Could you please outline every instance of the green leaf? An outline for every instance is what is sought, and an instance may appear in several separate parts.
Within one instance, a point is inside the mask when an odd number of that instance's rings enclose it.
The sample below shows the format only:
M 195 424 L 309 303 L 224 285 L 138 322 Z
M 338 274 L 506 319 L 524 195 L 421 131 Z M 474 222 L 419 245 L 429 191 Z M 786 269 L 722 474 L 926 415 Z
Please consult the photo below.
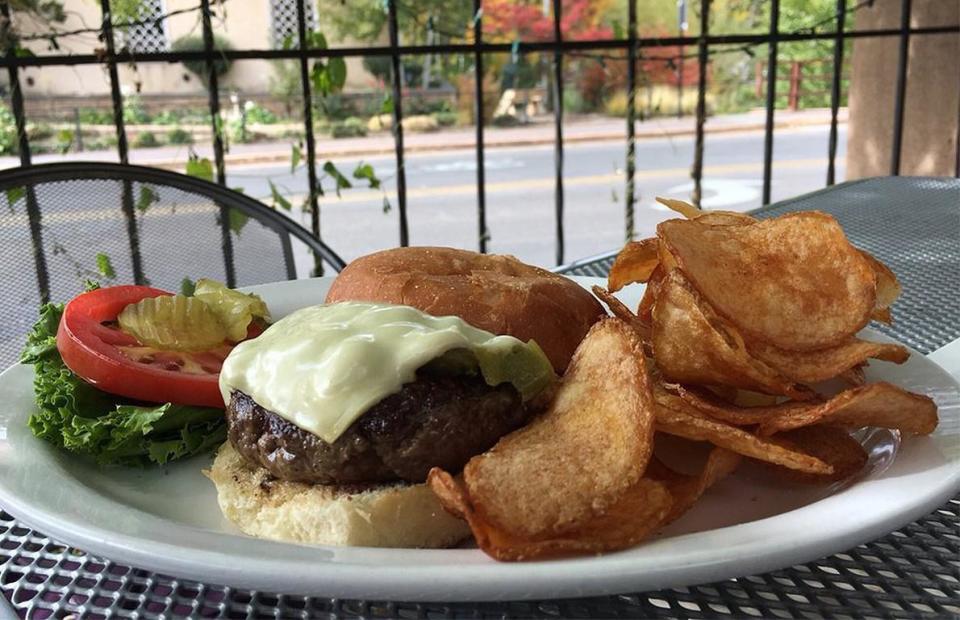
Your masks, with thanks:
M 142 185 L 141 188 L 139 197 L 135 206 L 140 213 L 145 213 L 152 204 L 159 202 L 160 198 L 156 191 L 154 191 L 149 185 Z
M 332 161 L 327 161 L 323 166 L 323 170 L 335 180 L 336 184 L 336 193 L 339 198 L 341 195 L 341 189 L 348 189 L 352 187 L 352 185 L 349 180 L 340 172 Z
M 106 254 L 101 252 L 96 255 L 96 259 L 97 269 L 100 275 L 108 279 L 113 279 L 117 276 L 112 264 L 110 257 Z
M 333 57 L 328 60 L 328 66 L 327 71 L 329 75 L 332 92 L 336 92 L 341 91 L 345 83 L 347 72 L 346 65 L 344 59 L 339 57 Z
M 8 206 L 11 212 L 14 212 L 14 205 L 21 199 L 25 197 L 26 193 L 25 188 L 21 186 L 16 187 L 12 187 L 6 190 L 6 197 L 8 202 Z
M 192 297 L 195 291 L 196 283 L 188 277 L 184 277 L 181 282 L 180 287 L 181 294 L 188 297 Z
M 250 219 L 248 215 L 237 209 L 230 209 L 228 216 L 228 224 L 231 231 L 235 234 L 239 236 L 242 230 L 249 220 Z
M 294 36 L 291 32 L 291 34 L 287 34 L 284 38 L 282 42 L 282 50 L 290 50 L 295 48 L 295 41 Z
M 314 89 L 319 95 L 324 96 L 330 95 L 333 91 L 332 88 L 331 77 L 327 67 L 321 60 L 315 61 L 311 71 L 311 82 Z
M 282 195 L 275 184 L 268 179 L 268 183 L 271 191 L 271 197 L 273 202 L 272 206 L 276 209 L 278 207 L 282 208 L 287 211 L 292 210 L 292 205 L 289 200 Z
M 300 144 L 292 144 L 291 147 L 291 173 L 294 173 L 300 162 L 302 158 L 302 153 Z
M 392 114 L 394 107 L 392 96 L 388 94 L 385 97 L 382 103 L 380 114 Z
M 624 29 L 622 24 L 620 20 L 616 19 L 612 20 L 613 39 L 622 39 L 626 38 Z
M 13 50 L 15 56 L 19 58 L 32 58 L 36 56 L 36 55 L 33 51 L 18 44 L 17 43 Z
M 211 182 L 213 182 L 214 175 L 213 164 L 208 158 L 201 158 L 192 154 L 186 165 L 185 174 Z
M 393 209 L 389 200 L 385 195 L 383 198 L 383 203 L 382 210 L 384 214 L 387 214 Z
M 306 38 L 309 49 L 327 49 L 328 45 L 325 35 L 320 30 L 315 30 L 306 33 Z
M 369 163 L 360 162 L 354 170 L 352 174 L 353 178 L 360 180 L 367 180 L 371 189 L 378 189 L 381 185 L 381 181 L 376 175 L 374 168 Z

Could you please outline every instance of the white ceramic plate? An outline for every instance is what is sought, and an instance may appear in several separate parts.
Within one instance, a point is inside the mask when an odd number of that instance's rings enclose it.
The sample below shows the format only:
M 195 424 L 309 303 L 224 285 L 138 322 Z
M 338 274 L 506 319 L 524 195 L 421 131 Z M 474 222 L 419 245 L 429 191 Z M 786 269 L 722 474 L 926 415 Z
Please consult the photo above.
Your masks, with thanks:
M 903 367 L 876 361 L 867 372 L 870 381 L 884 379 L 936 399 L 942 420 L 935 434 L 901 443 L 895 433 L 874 430 L 861 436 L 870 453 L 870 465 L 859 479 L 839 486 L 815 489 L 778 485 L 755 470 L 738 472 L 712 489 L 693 510 L 649 542 L 631 550 L 598 557 L 518 564 L 496 563 L 475 549 L 430 550 L 312 547 L 257 540 L 238 533 L 219 513 L 212 485 L 199 473 L 211 460 L 203 456 L 162 468 L 143 470 L 100 469 L 33 437 L 25 425 L 32 408 L 32 369 L 16 365 L 0 376 L 0 506 L 39 531 L 109 559 L 185 578 L 268 591 L 369 599 L 418 600 L 502 600 L 597 595 L 701 583 L 772 570 L 844 550 L 907 524 L 934 509 L 960 489 L 960 394 L 957 383 L 937 365 L 916 352 Z M 264 296 L 276 317 L 324 299 L 329 278 L 271 284 L 252 289 Z M 635 305 L 639 290 L 623 299 Z M 598 281 L 584 278 L 577 280 L 586 286 Z

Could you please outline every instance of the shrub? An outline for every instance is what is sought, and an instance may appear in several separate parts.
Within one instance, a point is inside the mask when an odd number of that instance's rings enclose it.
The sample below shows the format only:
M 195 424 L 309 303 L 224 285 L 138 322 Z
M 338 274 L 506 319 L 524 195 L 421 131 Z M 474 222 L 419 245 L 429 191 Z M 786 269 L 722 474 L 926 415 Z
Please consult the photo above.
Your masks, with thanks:
M 192 133 L 189 132 L 180 127 L 176 127 L 168 131 L 166 135 L 168 143 L 174 145 L 186 145 L 193 144 L 194 141 Z
M 228 131 L 229 139 L 237 143 L 247 143 L 252 141 L 252 133 L 249 131 L 243 118 L 233 118 L 228 123 Z
M 75 134 L 74 130 L 70 129 L 60 129 L 56 135 L 56 144 L 55 148 L 57 152 L 63 154 L 67 153 L 74 144 Z
M 331 124 L 331 134 L 333 138 L 362 137 L 367 135 L 367 128 L 361 119 L 354 117 L 350 117 L 342 121 Z
M 18 152 L 18 139 L 16 126 L 14 116 L 6 106 L 0 103 L 0 154 L 14 154 Z
M 637 118 L 645 118 L 676 115 L 677 106 L 677 92 L 675 86 L 665 85 L 655 85 L 651 87 L 638 89 L 636 96 L 636 108 Z M 627 96 L 625 91 L 619 91 L 607 98 L 604 103 L 604 112 L 610 116 L 626 117 Z M 692 115 L 696 114 L 697 92 L 696 87 L 685 87 L 682 100 L 682 110 L 685 115 Z M 713 112 L 714 97 L 709 92 L 706 97 L 706 106 L 708 115 Z
M 188 52 L 203 51 L 205 47 L 202 36 L 188 35 L 176 39 L 171 45 L 171 51 L 176 52 Z M 183 60 L 183 64 L 186 69 L 198 77 L 204 85 L 208 86 L 208 72 L 205 60 Z M 231 61 L 222 55 L 218 55 L 213 64 L 216 75 L 220 77 L 226 74 L 230 69 Z M 222 37 L 214 35 L 213 47 L 215 51 L 222 51 L 232 49 L 228 41 Z
M 183 116 L 183 112 L 179 110 L 163 110 L 154 116 L 152 123 L 164 125 L 175 125 L 180 123 Z
M 128 95 L 123 98 L 123 112 L 124 122 L 128 124 L 140 124 L 149 123 L 151 118 L 143 105 L 139 95 Z
M 429 99 L 422 97 L 412 97 L 404 104 L 404 111 L 408 113 L 412 116 L 417 115 L 430 114 L 440 112 L 448 112 L 452 111 L 452 107 L 449 101 L 445 99 Z
M 160 142 L 152 132 L 146 131 L 138 133 L 133 141 L 133 146 L 136 148 L 151 148 L 160 146 Z
M 459 118 L 457 112 L 436 112 L 431 115 L 436 121 L 440 127 L 457 126 Z
M 392 126 L 392 114 L 377 114 L 370 118 L 367 124 L 367 129 L 374 132 L 390 130 Z
M 402 122 L 405 131 L 416 132 L 428 132 L 437 130 L 439 127 L 439 123 L 434 117 L 426 115 L 413 115 L 415 116 L 405 117 Z
M 96 108 L 79 108 L 79 119 L 81 123 L 91 125 L 114 125 L 113 113 L 112 110 Z
M 43 140 L 54 136 L 54 130 L 50 125 L 45 123 L 27 123 L 27 134 L 30 141 Z
M 268 109 L 253 102 L 247 102 L 244 107 L 247 123 L 264 124 L 274 124 L 278 122 L 277 116 Z

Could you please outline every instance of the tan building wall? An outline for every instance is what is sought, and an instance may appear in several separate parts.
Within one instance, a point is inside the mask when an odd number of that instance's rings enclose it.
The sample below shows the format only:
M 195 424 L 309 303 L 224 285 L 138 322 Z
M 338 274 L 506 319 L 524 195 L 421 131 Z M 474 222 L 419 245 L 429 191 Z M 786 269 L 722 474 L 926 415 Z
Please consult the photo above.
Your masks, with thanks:
M 110 88 L 106 67 L 98 65 L 81 65 L 72 67 L 40 67 L 24 69 L 22 82 L 26 97 L 73 96 L 109 96 Z M 214 32 L 227 40 L 234 49 L 268 49 L 272 48 L 270 4 L 268 0 L 236 0 L 224 3 L 225 17 L 213 21 Z M 139 89 L 143 94 L 202 95 L 206 92 L 202 83 L 180 63 L 153 63 L 139 63 L 135 68 L 126 63 L 118 66 L 119 79 L 126 92 L 134 92 Z M 269 92 L 275 66 L 280 61 L 242 60 L 233 63 L 228 73 L 221 80 L 221 87 L 226 90 L 235 89 L 244 94 L 255 95 Z M 65 0 L 68 21 L 57 27 L 60 31 L 87 27 L 100 21 L 99 3 L 92 0 Z M 47 42 L 32 41 L 28 46 L 38 54 L 65 53 L 91 53 L 100 45 L 94 34 L 81 37 L 60 39 L 60 52 L 51 51 Z M 191 12 L 172 16 L 166 23 L 168 43 L 186 35 L 202 36 L 198 13 Z M 347 59 L 348 74 L 347 89 L 369 89 L 374 79 L 363 69 L 361 58 Z M 163 0 L 164 10 L 168 12 L 196 7 L 197 0 Z M 38 25 L 27 22 L 18 25 L 25 32 L 38 32 Z
M 960 34 L 914 35 L 910 40 L 901 161 L 901 175 L 954 176 L 956 167 L 958 111 L 960 107 Z M 853 45 L 850 94 L 846 177 L 850 179 L 890 174 L 894 123 L 896 80 L 899 52 L 899 37 L 856 39 Z M 913 0 L 912 25 L 918 27 L 957 25 L 960 20 L 960 0 Z M 900 28 L 900 2 L 885 0 L 857 12 L 856 25 L 857 30 Z

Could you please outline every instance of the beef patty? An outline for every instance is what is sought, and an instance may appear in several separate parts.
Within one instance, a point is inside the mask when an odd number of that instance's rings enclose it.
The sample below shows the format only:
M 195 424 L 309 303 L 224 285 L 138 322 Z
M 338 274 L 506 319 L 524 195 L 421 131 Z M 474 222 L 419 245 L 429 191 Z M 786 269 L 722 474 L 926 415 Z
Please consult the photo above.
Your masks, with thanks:
M 323 484 L 362 484 L 401 480 L 415 483 L 424 481 L 431 467 L 440 467 L 448 471 L 459 471 L 471 457 L 492 447 L 500 437 L 526 424 L 533 414 L 510 384 L 489 387 L 481 377 L 418 376 L 417 380 L 404 385 L 400 391 L 384 398 L 357 420 L 333 443 L 328 443 L 260 406 L 248 394 L 233 391 L 226 411 L 229 441 L 246 459 L 263 467 L 278 479 Z

